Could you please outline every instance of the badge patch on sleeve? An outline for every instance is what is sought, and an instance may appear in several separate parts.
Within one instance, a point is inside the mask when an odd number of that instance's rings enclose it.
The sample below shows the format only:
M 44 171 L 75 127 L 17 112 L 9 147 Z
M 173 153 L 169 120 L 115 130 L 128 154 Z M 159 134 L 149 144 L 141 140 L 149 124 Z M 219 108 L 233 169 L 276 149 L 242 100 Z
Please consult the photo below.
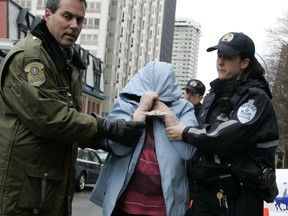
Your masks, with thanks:
M 42 63 L 38 62 L 32 62 L 27 65 L 26 65 L 25 69 L 24 69 L 27 75 L 28 79 L 28 83 L 34 86 L 38 87 L 42 85 L 45 81 L 44 66 Z
M 257 109 L 254 104 L 250 102 L 251 103 L 247 102 L 249 103 L 245 103 L 238 109 L 237 116 L 240 122 L 244 124 L 251 121 L 255 116 L 257 111 Z

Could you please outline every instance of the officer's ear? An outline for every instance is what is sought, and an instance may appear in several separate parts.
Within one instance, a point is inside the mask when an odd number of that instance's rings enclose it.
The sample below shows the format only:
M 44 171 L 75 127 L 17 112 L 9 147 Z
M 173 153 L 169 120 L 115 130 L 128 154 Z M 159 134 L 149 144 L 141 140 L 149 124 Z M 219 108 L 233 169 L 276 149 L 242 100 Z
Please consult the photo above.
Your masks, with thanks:
M 45 21 L 48 22 L 49 22 L 53 13 L 52 12 L 50 9 L 46 8 L 45 10 L 44 17 Z
M 241 61 L 241 69 L 243 70 L 247 68 L 250 62 L 250 59 L 249 58 L 245 58 L 245 59 Z

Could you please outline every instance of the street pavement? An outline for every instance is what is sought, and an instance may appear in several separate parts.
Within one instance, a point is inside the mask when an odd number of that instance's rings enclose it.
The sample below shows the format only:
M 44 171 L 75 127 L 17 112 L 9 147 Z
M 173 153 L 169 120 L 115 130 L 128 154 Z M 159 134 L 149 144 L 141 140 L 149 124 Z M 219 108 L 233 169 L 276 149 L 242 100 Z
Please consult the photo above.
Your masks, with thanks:
M 89 200 L 93 187 L 94 186 L 89 186 L 91 187 L 86 187 L 84 191 L 80 192 L 75 192 L 72 205 L 72 216 L 102 216 L 102 208 L 101 208 L 93 203 Z

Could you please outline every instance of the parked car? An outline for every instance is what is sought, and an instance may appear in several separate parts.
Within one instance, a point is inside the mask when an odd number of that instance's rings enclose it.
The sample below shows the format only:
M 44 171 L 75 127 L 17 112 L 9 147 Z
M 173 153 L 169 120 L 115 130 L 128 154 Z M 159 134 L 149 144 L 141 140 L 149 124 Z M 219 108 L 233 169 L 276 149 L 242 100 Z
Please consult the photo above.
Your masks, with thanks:
M 5 38 L 0 38 L 0 63 L 9 51 L 14 45 L 18 40 L 9 39 Z
M 98 151 L 97 149 L 97 153 L 101 159 L 103 163 L 103 165 L 105 161 L 107 156 L 108 156 L 108 152 L 107 152 L 103 150 L 99 149 Z
M 85 185 L 90 184 L 95 184 L 99 176 L 103 163 L 101 159 L 95 150 L 88 148 L 83 149 L 79 148 L 78 147 L 78 152 L 76 164 L 76 166 L 75 187 L 76 191 L 83 191 L 85 187 Z
M 9 50 L 13 47 L 16 42 L 18 42 L 18 40 L 16 39 L 10 39 L 4 38 L 0 38 L 0 48 L 5 54 L 8 53 Z

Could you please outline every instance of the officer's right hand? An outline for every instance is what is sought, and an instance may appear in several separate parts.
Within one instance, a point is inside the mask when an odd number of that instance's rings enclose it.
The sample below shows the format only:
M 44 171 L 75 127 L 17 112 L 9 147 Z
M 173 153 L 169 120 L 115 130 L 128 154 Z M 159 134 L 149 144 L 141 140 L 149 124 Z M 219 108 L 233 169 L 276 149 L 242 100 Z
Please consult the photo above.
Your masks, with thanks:
M 169 139 L 172 140 L 182 140 L 182 136 L 185 129 L 186 129 L 186 125 L 184 123 L 180 122 L 179 124 L 175 126 L 171 126 L 166 128 L 166 133 Z
M 146 127 L 146 125 L 145 121 L 126 121 L 122 119 L 116 120 L 106 120 L 102 118 L 95 113 L 91 114 L 96 118 L 98 125 L 98 136 L 107 138 L 108 139 L 122 144 L 126 146 L 133 147 L 137 144 L 142 134 L 142 129 Z

